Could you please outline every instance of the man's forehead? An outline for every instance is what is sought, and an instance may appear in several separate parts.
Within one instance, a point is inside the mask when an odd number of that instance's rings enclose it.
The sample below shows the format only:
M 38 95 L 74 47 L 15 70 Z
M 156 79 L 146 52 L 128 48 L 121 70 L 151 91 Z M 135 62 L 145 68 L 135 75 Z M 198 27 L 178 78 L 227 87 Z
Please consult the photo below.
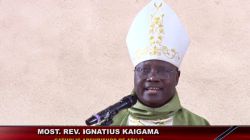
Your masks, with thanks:
M 144 61 L 138 64 L 136 67 L 147 66 L 157 66 L 169 68 L 174 68 L 179 69 L 177 67 L 170 63 L 165 61 L 159 60 L 146 60 L 148 61 Z

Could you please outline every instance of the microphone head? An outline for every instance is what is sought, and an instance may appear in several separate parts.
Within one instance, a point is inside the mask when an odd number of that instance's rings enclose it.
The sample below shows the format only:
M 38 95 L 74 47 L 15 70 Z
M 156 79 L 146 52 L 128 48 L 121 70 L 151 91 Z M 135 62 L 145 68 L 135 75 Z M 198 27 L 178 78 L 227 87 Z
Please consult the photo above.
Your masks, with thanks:
M 90 118 L 85 121 L 85 124 L 89 126 L 97 123 L 98 121 L 96 117 L 92 116 Z

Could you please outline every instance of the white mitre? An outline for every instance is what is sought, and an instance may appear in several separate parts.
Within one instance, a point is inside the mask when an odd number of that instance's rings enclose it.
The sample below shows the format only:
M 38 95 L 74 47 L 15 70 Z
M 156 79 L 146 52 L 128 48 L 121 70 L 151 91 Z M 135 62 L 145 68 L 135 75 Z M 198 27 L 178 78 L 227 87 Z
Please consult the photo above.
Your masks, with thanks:
M 160 60 L 168 62 L 174 65 L 179 68 L 181 62 L 190 43 L 189 38 L 187 33 L 176 14 L 163 0 L 153 0 L 141 10 L 135 18 L 129 30 L 126 41 L 130 56 L 134 66 L 144 61 L 149 60 Z

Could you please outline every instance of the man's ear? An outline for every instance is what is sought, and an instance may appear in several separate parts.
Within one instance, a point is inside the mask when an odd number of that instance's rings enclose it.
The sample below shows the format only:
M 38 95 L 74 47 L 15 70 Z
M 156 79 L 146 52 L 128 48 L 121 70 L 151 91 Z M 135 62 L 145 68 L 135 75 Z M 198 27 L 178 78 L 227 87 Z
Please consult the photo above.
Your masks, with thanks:
M 175 86 L 177 86 L 179 80 L 180 74 L 181 73 L 178 69 L 177 71 L 176 78 L 176 82 Z

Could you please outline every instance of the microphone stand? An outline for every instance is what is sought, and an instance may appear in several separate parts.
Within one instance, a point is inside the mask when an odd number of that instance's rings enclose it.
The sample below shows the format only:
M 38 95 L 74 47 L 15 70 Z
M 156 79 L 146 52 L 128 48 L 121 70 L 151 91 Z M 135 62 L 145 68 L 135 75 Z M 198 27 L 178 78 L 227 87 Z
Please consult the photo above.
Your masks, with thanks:
M 113 120 L 111 119 L 107 119 L 109 120 L 106 120 L 99 125 L 101 126 L 110 126 L 113 122 Z
M 113 111 L 113 112 L 109 110 L 108 109 L 107 116 L 106 114 L 105 118 L 103 122 L 101 122 L 100 126 L 110 126 L 113 122 L 113 118 L 118 112 L 117 111 Z
M 128 95 L 121 99 L 119 102 L 112 105 L 96 114 L 91 116 L 90 118 L 85 121 L 86 124 L 90 126 L 91 125 L 108 126 L 110 126 L 113 122 L 113 117 L 120 111 L 124 109 L 128 108 L 132 106 L 136 103 L 137 99 L 137 97 L 133 95 Z

